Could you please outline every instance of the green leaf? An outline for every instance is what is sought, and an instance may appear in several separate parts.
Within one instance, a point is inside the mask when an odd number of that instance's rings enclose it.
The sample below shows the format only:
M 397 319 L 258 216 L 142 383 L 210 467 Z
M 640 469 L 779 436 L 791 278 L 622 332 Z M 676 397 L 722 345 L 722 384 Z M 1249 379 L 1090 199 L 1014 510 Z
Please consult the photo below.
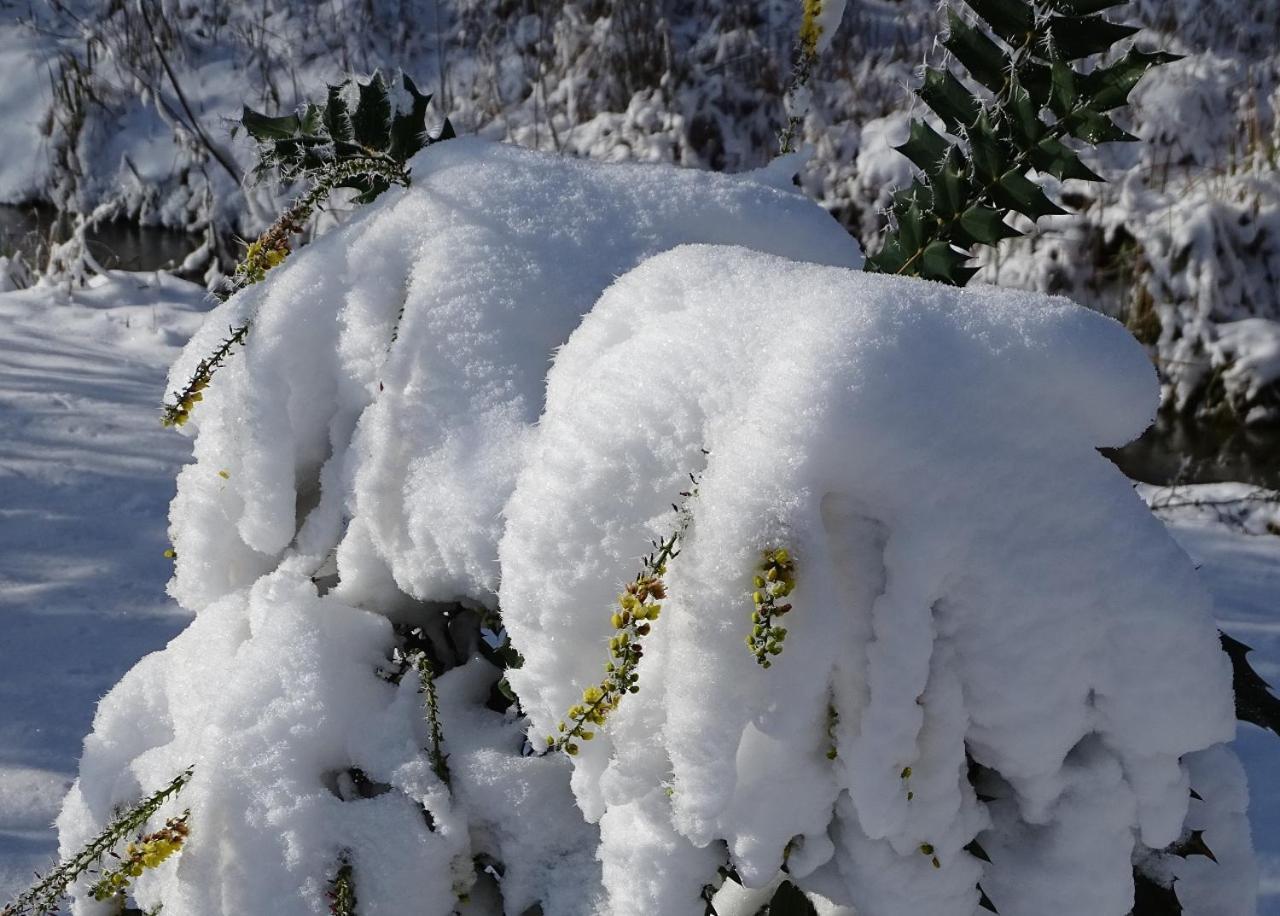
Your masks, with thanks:
M 815 908 L 805 895 L 790 881 L 784 881 L 778 888 L 770 902 L 768 910 L 769 916 L 817 916 Z
M 1039 106 L 1022 86 L 1013 86 L 1010 92 L 1001 113 L 1009 129 L 1006 136 L 1018 149 L 1025 152 L 1031 150 L 1048 131 L 1048 127 L 1039 117 Z
M 1220 631 L 1220 641 L 1231 662 L 1233 675 L 1233 686 L 1237 719 L 1271 730 L 1280 736 L 1280 701 L 1268 691 L 1270 686 L 1255 670 L 1246 658 L 1253 648 Z
M 405 162 L 430 141 L 426 132 L 426 120 L 428 105 L 431 99 L 431 94 L 422 94 L 408 75 L 404 73 L 402 77 L 404 89 L 408 92 L 412 100 L 410 112 L 398 112 L 394 118 L 391 127 L 390 156 L 400 162 Z
M 1048 102 L 1051 90 L 1051 72 L 1048 66 L 1028 58 L 1019 64 L 1017 70 L 1018 83 L 1025 89 L 1037 106 L 1044 107 Z
M 964 266 L 969 259 L 968 254 L 957 251 L 949 242 L 940 240 L 930 243 L 925 249 L 919 260 L 917 274 L 923 278 L 958 287 L 964 287 L 977 272 L 976 268 L 968 268 Z
M 1008 173 L 992 188 L 991 195 L 992 199 L 998 206 L 1018 212 L 1033 220 L 1044 216 L 1061 215 L 1067 213 L 1050 200 L 1041 188 L 1023 175 L 1015 173 Z
M 1031 152 L 1029 157 L 1032 164 L 1037 170 L 1052 175 L 1060 180 L 1075 179 L 1097 182 L 1105 180 L 1083 164 L 1077 153 L 1058 140 L 1051 138 L 1046 138 Z
M 913 203 L 896 214 L 898 225 L 898 237 L 905 250 L 913 253 L 921 248 L 924 242 L 924 221 L 922 208 Z
M 972 186 L 967 177 L 968 164 L 959 150 L 953 148 L 948 156 L 943 168 L 933 178 L 932 184 L 933 198 L 938 216 L 948 220 L 957 215 L 963 208 L 972 190 Z
M 965 0 L 968 4 L 991 28 L 996 34 L 1014 46 L 1021 46 L 1028 35 L 1035 30 L 1035 13 L 1031 6 L 1023 0 Z
M 245 106 L 242 113 L 241 123 L 250 136 L 261 142 L 291 138 L 298 134 L 301 128 L 300 119 L 295 115 L 268 117 Z
M 935 69 L 926 70 L 924 82 L 918 91 L 919 97 L 940 117 L 950 130 L 956 131 L 973 123 L 979 112 L 979 106 L 966 87 L 948 71 Z
M 917 120 L 912 122 L 908 139 L 905 143 L 895 148 L 928 175 L 934 175 L 941 167 L 951 146 L 948 141 L 923 120 Z
M 1110 22 L 1100 16 L 1057 16 L 1050 19 L 1049 32 L 1051 43 L 1051 53 L 1054 59 L 1062 61 L 1076 60 L 1104 52 L 1117 42 L 1136 34 L 1139 28 Z
M 1008 170 L 1009 164 L 993 127 L 986 113 L 982 112 L 966 133 L 974 166 L 975 174 L 983 181 L 988 183 L 996 180 Z
M 1083 90 L 1089 101 L 1089 107 L 1102 113 L 1127 104 L 1129 94 L 1149 69 L 1182 59 L 1181 56 L 1163 52 L 1147 53 L 1132 48 L 1120 61 L 1108 67 L 1100 68 L 1083 78 Z
M 350 144 L 354 142 L 354 130 L 348 106 L 344 96 L 344 90 L 348 82 L 340 85 L 329 85 L 328 90 L 327 104 L 324 112 L 324 124 L 331 138 L 338 144 Z
M 966 234 L 975 244 L 994 245 L 1003 239 L 1020 236 L 1022 233 L 1005 223 L 1001 211 L 979 205 L 975 205 L 965 210 L 960 217 L 959 224 Z
M 864 267 L 865 272 L 886 274 L 890 275 L 897 274 L 905 265 L 908 255 L 896 235 L 890 234 L 886 239 L 881 251 L 867 258 Z
M 390 133 L 392 109 L 387 87 L 380 73 L 375 71 L 368 83 L 357 83 L 359 99 L 356 109 L 352 116 L 355 142 L 365 148 L 381 152 L 389 148 L 391 140 Z
M 1131 142 L 1138 139 L 1120 128 L 1107 116 L 1089 109 L 1080 109 L 1063 119 L 1062 123 L 1070 135 L 1093 145 L 1097 145 L 1106 142 Z
M 1080 102 L 1080 97 L 1075 80 L 1076 74 L 1067 64 L 1060 62 L 1053 62 L 1051 69 L 1051 88 L 1050 107 L 1053 112 L 1060 117 L 1064 117 L 1077 108 Z
M 892 197 L 895 215 L 899 215 L 913 207 L 920 211 L 927 211 L 933 208 L 934 196 L 930 187 L 924 184 L 917 179 L 913 179 L 912 183 L 905 189 L 901 189 L 893 193 Z
M 979 898 L 979 906 L 982 908 L 994 913 L 999 913 L 995 906 L 981 886 L 982 885 L 978 885 Z
M 965 846 L 964 850 L 976 858 L 990 864 L 992 861 L 976 838 Z
M 1084 16 L 1125 4 L 1129 0 L 1048 0 L 1048 5 L 1055 10 L 1069 15 Z
M 1134 873 L 1135 895 L 1134 903 L 1130 916 L 1180 916 L 1184 911 L 1173 888 L 1160 885 L 1135 868 Z
M 995 92 L 999 92 L 1008 80 L 1006 73 L 1006 59 L 1004 51 L 983 32 L 971 26 L 958 17 L 954 11 L 948 8 L 949 24 L 949 36 L 943 44 L 978 82 Z

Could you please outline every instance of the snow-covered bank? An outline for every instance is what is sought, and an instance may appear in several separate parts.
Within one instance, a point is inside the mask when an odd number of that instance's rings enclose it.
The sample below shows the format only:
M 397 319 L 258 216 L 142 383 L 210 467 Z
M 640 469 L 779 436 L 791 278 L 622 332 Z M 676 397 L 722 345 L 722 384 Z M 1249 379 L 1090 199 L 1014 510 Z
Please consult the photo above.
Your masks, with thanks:
M 116 283 L 99 281 L 69 298 L 50 288 L 0 295 L 0 899 L 27 883 L 33 870 L 46 867 L 55 847 L 51 825 L 72 778 L 96 701 L 140 655 L 160 647 L 183 627 L 187 618 L 163 592 L 171 565 L 165 557 L 165 515 L 177 469 L 190 453 L 186 442 L 158 427 L 156 406 L 163 389 L 165 367 L 204 315 L 203 290 L 171 279 L 149 275 L 122 275 Z

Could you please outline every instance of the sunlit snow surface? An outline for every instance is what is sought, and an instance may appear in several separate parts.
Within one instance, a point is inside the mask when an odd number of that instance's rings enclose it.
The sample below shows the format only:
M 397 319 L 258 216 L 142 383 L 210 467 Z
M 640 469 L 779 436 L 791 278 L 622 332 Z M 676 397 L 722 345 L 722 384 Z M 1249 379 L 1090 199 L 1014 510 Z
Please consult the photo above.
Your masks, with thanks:
M 166 291 L 186 305 L 101 308 L 105 302 L 155 299 L 157 294 L 121 287 L 97 292 L 85 306 L 57 306 L 34 294 L 0 298 L 0 316 L 6 332 L 0 340 L 0 415 L 5 427 L 1 507 L 31 513 L 0 531 L 4 550 L 0 562 L 4 577 L 0 600 L 6 621 L 29 620 L 25 635 L 14 642 L 7 624 L 0 644 L 4 697 L 12 697 L 1 720 L 3 779 L 0 785 L 0 850 L 5 855 L 2 880 L 16 888 L 52 844 L 42 826 L 53 816 L 62 786 L 74 771 L 78 736 L 86 732 L 92 701 L 147 649 L 159 646 L 182 625 L 161 593 L 168 570 L 160 554 L 164 546 L 163 507 L 172 494 L 173 473 L 186 454 L 180 437 L 158 430 L 154 406 L 164 387 L 160 367 L 174 356 L 172 346 L 189 331 L 195 297 L 190 289 Z M 352 698 L 335 695 L 346 684 L 385 703 L 365 726 L 368 752 L 377 761 L 395 760 L 396 749 L 372 746 L 381 726 L 413 716 L 413 692 L 386 698 L 367 683 L 369 670 L 385 632 L 375 615 L 348 613 L 334 604 L 289 592 L 287 583 L 264 581 L 249 594 L 201 595 L 210 601 L 197 626 L 187 631 L 182 655 L 192 667 L 173 674 L 193 679 L 188 686 L 158 683 L 159 665 L 141 666 L 107 713 L 103 736 L 130 735 L 119 749 L 120 763 L 127 762 L 142 744 L 163 751 L 164 735 L 142 735 L 152 727 L 145 702 L 171 696 L 208 694 L 211 684 L 222 686 L 219 658 L 232 660 L 217 621 L 219 614 L 243 615 L 254 631 L 253 647 L 233 658 L 240 671 L 280 672 L 280 683 L 271 686 L 272 710 L 245 709 L 242 722 L 225 718 L 235 704 L 221 703 L 217 723 L 247 756 L 220 759 L 234 765 L 257 766 L 251 752 L 280 746 L 306 750 L 307 730 L 253 733 L 258 718 L 275 730 L 300 720 L 286 705 L 317 697 L 332 712 L 354 704 Z M 1226 599 L 1222 613 L 1241 638 L 1258 646 L 1263 661 L 1280 659 L 1267 624 L 1267 604 L 1280 582 L 1280 557 L 1272 539 L 1230 536 L 1210 527 L 1187 526 L 1188 545 L 1205 563 L 1208 584 Z M 1277 746 L 1250 733 L 1242 743 L 1255 772 L 1255 824 L 1276 823 L 1276 804 L 1264 797 Z M 202 491 L 209 507 L 234 505 L 217 495 L 240 486 L 271 482 L 251 476 L 255 469 L 231 465 L 230 482 L 214 473 L 218 456 L 211 452 L 202 466 L 208 477 Z M 269 513 L 237 518 L 239 534 L 266 547 L 275 535 L 276 519 Z M 364 359 L 382 358 L 359 335 L 344 340 L 334 349 L 358 371 Z M 320 658 L 326 671 L 350 680 L 314 685 L 288 652 Z M 113 751 L 99 740 L 89 792 L 101 795 L 111 776 L 100 768 L 114 766 Z M 462 728 L 452 749 L 461 768 L 488 753 L 482 742 L 468 746 L 473 729 Z M 134 775 L 171 770 L 174 763 L 161 753 L 134 765 Z M 614 317 L 597 316 L 593 332 L 604 342 L 626 310 L 616 305 Z M 459 703 L 469 691 L 466 670 L 450 676 L 450 695 Z M 161 717 L 193 735 L 188 710 L 166 709 Z M 271 375 L 270 336 L 264 336 L 254 372 Z M 378 286 L 370 286 L 356 306 L 396 302 Z M 281 781 L 263 788 L 279 793 L 282 807 L 296 797 L 285 773 Z M 417 779 L 424 795 L 433 791 L 428 777 L 399 769 L 396 778 L 404 785 Z M 277 334 L 284 340 L 291 331 L 284 295 L 279 302 Z M 235 826 L 255 826 L 261 835 L 237 834 L 256 845 L 271 833 L 271 824 L 250 824 L 251 818 Z M 1262 825 L 1256 839 L 1264 854 L 1274 856 L 1278 845 Z M 623 795 L 631 791 L 623 772 L 613 773 L 611 791 Z M 84 671 L 75 688 L 62 693 L 68 668 Z M 430 326 L 408 327 L 420 346 L 430 339 Z M 220 445 L 225 454 L 249 456 L 252 450 L 236 452 L 230 436 Z M 412 564 L 391 569 L 411 587 Z M 295 291 L 307 289 L 305 268 L 294 273 Z M 802 632 L 797 631 L 791 657 L 806 650 Z M 692 833 L 703 812 L 684 810 Z M 245 813 L 226 808 L 208 815 L 245 818 Z M 885 335 L 886 346 L 896 346 L 910 334 Z M 215 796 L 206 789 L 191 795 L 194 805 Z M 473 552 L 484 559 L 484 535 L 474 539 Z M 244 368 L 236 368 L 227 377 L 232 393 Z M 424 871 L 439 870 L 444 859 L 423 862 Z M 303 836 L 304 853 L 314 852 L 315 838 Z M 70 610 L 82 615 L 74 626 L 64 624 Z M 463 365 L 463 372 L 492 371 L 492 367 Z M 328 815 L 319 810 L 318 828 L 328 830 Z M 375 550 L 354 556 L 367 567 Z M 326 249 L 317 246 L 309 261 L 319 261 Z M 369 821 L 368 830 L 377 832 L 388 823 Z M 312 428 L 329 432 L 327 416 Z M 382 437 L 384 451 L 396 442 L 392 435 Z M 202 631 L 211 637 L 207 647 L 197 644 Z M 310 293 L 321 298 L 327 293 L 316 283 Z M 204 743 L 211 753 L 221 750 L 219 742 Z M 414 383 L 412 364 L 400 370 Z M 797 286 L 782 284 L 776 298 Z M 1104 439 L 1122 431 L 1097 430 Z M 386 815 L 397 818 L 402 814 L 387 805 Z M 786 424 L 774 428 L 785 442 Z M 584 798 L 596 791 L 584 781 Z M 679 626 L 678 613 L 663 620 Z M 527 843 L 536 837 L 516 837 L 513 842 Z M 91 802 L 105 811 L 104 797 Z M 631 343 L 643 349 L 643 334 Z M 504 427 L 496 422 L 491 433 L 500 434 Z M 1127 401 L 1117 409 L 1128 417 Z M 591 352 L 580 347 L 576 360 Z M 494 388 L 499 404 L 504 388 Z M 445 708 L 446 717 L 463 713 Z M 473 584 L 486 586 L 483 574 Z M 715 451 L 733 457 L 730 448 Z M 709 488 L 707 503 L 717 498 Z M 325 275 L 319 264 L 313 276 Z M 765 345 L 758 352 L 772 357 Z

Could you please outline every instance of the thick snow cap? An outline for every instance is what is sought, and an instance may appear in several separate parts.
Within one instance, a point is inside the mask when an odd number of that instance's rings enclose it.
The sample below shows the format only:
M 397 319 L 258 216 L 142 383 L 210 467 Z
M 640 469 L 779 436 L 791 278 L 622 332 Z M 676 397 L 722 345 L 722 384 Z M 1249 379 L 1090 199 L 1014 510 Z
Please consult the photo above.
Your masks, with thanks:
M 432 146 L 412 161 L 413 187 L 393 190 L 345 226 L 293 255 L 286 266 L 216 310 L 173 369 L 169 387 L 178 388 L 232 326 L 252 315 L 253 329 L 244 352 L 233 356 L 193 415 L 196 463 L 181 474 L 170 528 L 178 559 L 172 592 L 192 610 L 251 582 L 292 553 L 298 568 L 323 564 L 340 541 L 337 562 L 352 599 L 391 603 L 397 590 L 418 599 L 491 601 L 497 587 L 496 549 L 501 512 L 541 405 L 548 361 L 609 283 L 651 255 L 686 242 L 732 243 L 818 263 L 857 267 L 862 261 L 857 245 L 828 214 L 768 173 L 728 176 L 650 165 L 600 165 L 463 138 Z
M 612 286 L 555 360 L 539 435 L 506 513 L 500 605 L 525 667 L 509 674 L 541 738 L 590 685 L 599 681 L 619 586 L 635 575 L 645 542 L 676 524 L 670 504 L 699 475 L 689 535 L 667 578 L 668 595 L 639 669 L 640 686 L 577 759 L 574 787 L 583 810 L 602 825 L 602 854 L 613 913 L 674 912 L 709 866 L 694 850 L 723 837 L 747 883 L 772 879 L 791 848 L 790 873 L 799 878 L 826 862 L 837 900 L 874 915 L 973 912 L 979 880 L 1003 913 L 1126 914 L 1134 899 L 1129 857 L 1138 842 L 1158 849 L 1180 837 L 1190 795 L 1180 756 L 1231 739 L 1234 721 L 1228 663 L 1218 647 L 1207 595 L 1185 557 L 1097 446 L 1124 444 L 1149 424 L 1159 396 L 1151 363 L 1120 324 L 1061 299 L 977 286 L 968 290 L 803 264 L 731 248 L 690 246 L 653 258 Z M 764 671 L 742 643 L 751 630 L 752 578 L 764 550 L 783 546 L 796 556 L 797 580 L 783 653 Z M 978 805 L 968 765 L 990 772 L 992 806 Z M 985 827 L 988 868 L 963 849 Z
M 468 141 L 448 141 L 415 159 L 413 188 L 394 190 L 217 310 L 172 373 L 175 388 L 233 324 L 252 318 L 249 344 L 219 372 L 193 416 L 196 461 L 182 472 L 170 519 L 178 560 L 173 593 L 198 616 L 168 648 L 141 661 L 103 701 L 58 827 L 69 854 L 126 806 L 194 763 L 194 779 L 156 818 L 190 810 L 191 836 L 180 855 L 137 878 L 136 902 L 181 916 L 322 914 L 338 863 L 352 865 L 361 916 L 403 912 L 583 916 L 700 916 L 703 890 L 730 862 L 749 890 L 730 883 L 715 900 L 720 916 L 754 916 L 783 864 L 803 889 L 865 916 L 955 916 L 979 912 L 980 886 L 1004 916 L 1125 916 L 1133 902 L 1131 859 L 1179 891 L 1189 916 L 1248 916 L 1252 869 L 1240 769 L 1224 743 L 1233 732 L 1230 673 L 1193 568 L 1097 448 L 1137 436 L 1156 408 L 1154 372 L 1120 325 L 1057 298 L 859 274 L 859 251 L 829 216 L 768 174 L 730 177 L 656 167 L 603 166 Z M 690 472 L 700 480 L 683 549 L 668 565 L 666 607 L 647 638 L 639 685 L 576 758 L 521 755 L 525 727 L 539 744 L 604 669 L 615 595 L 636 573 L 649 538 L 668 534 Z M 499 671 L 478 658 L 436 679 L 448 784 L 440 778 L 416 677 L 393 681 L 393 620 L 444 632 L 443 600 L 498 607 L 525 665 L 508 673 L 529 720 L 485 708 Z M 748 651 L 754 573 L 766 548 L 791 550 L 797 574 L 783 651 L 765 671 Z M 1193 827 L 1220 858 L 1214 867 L 1156 853 Z M 80 881 L 76 913 L 109 913 Z M 476 861 L 501 864 L 500 902 Z

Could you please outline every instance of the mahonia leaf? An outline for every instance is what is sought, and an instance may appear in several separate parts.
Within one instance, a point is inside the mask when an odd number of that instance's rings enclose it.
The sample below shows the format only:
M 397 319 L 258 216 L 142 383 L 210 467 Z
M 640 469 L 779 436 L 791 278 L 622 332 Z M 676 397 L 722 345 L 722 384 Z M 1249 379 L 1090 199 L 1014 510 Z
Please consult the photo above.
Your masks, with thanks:
M 1268 691 L 1270 686 L 1252 667 L 1246 657 L 1253 648 L 1220 631 L 1220 641 L 1232 664 L 1234 693 L 1237 718 L 1280 734 L 1280 701 Z
M 1067 211 L 1061 209 L 1048 198 L 1040 187 L 1023 175 L 1016 173 L 1006 173 L 991 190 L 991 197 L 997 205 L 1022 214 L 1033 220 L 1045 216 L 1065 214 Z
M 1005 223 L 1001 211 L 979 205 L 975 205 L 968 208 L 960 215 L 959 224 L 972 244 L 994 245 L 1003 239 L 1021 236 L 1021 232 Z
M 1097 182 L 1103 182 L 1103 178 L 1084 165 L 1077 153 L 1058 140 L 1051 138 L 1047 138 L 1030 152 L 1030 161 L 1037 170 L 1053 176 L 1060 180 L 1075 179 Z
M 1004 51 L 983 32 L 960 19 L 953 10 L 949 9 L 949 35 L 943 44 L 978 82 L 995 92 L 999 92 L 1008 80 L 1004 66 L 1005 59 Z
M 409 94 L 412 100 L 410 112 L 397 112 L 391 126 L 390 155 L 398 161 L 405 162 L 430 141 L 426 131 L 426 119 L 428 106 L 432 96 L 420 92 L 408 74 L 402 74 L 403 87 Z
M 966 87 L 947 70 L 928 69 L 925 74 L 924 83 L 918 91 L 920 98 L 940 117 L 949 129 L 954 131 L 968 126 L 976 120 L 980 110 L 977 102 Z
M 1047 0 L 1049 6 L 1058 11 L 1070 15 L 1084 16 L 1126 4 L 1130 0 Z
M 270 117 L 246 107 L 243 108 L 240 122 L 251 137 L 260 142 L 289 139 L 295 136 L 300 130 L 301 124 L 297 115 Z
M 1097 69 L 1082 80 L 1084 91 L 1089 100 L 1089 107 L 1095 111 L 1104 112 L 1127 104 L 1129 94 L 1148 70 L 1156 66 L 1181 60 L 1182 56 L 1163 52 L 1146 53 L 1132 48 L 1121 60 L 1110 66 Z
M 922 120 L 914 120 L 911 125 L 909 137 L 906 142 L 895 148 L 929 176 L 936 174 L 944 162 L 950 145 L 947 140 L 935 131 L 932 127 Z
M 1202 856 L 1211 860 L 1216 864 L 1218 861 L 1215 855 L 1203 838 L 1204 830 L 1191 830 L 1187 839 L 1176 843 L 1169 850 L 1172 854 L 1185 858 L 1194 855 Z
M 791 881 L 784 881 L 778 888 L 768 906 L 768 916 L 817 916 L 815 908 L 804 893 L 797 888 Z
M 997 35 L 1015 47 L 1020 46 L 1035 29 L 1036 19 L 1034 9 L 1023 0 L 965 0 L 968 4 L 990 27 Z
M 324 125 L 330 136 L 337 143 L 354 144 L 354 129 L 348 105 L 344 96 L 344 90 L 347 83 L 336 86 L 332 85 L 328 87 L 327 103 L 324 112 Z
M 1058 16 L 1051 19 L 1049 26 L 1052 56 L 1058 61 L 1070 61 L 1084 58 L 1104 52 L 1117 42 L 1135 34 L 1140 30 L 1136 27 L 1113 23 L 1099 16 Z
M 1173 888 L 1160 885 L 1143 873 L 1134 869 L 1135 898 L 1131 916 L 1181 916 L 1183 909 Z
M 367 83 L 357 83 L 359 99 L 356 109 L 352 116 L 355 142 L 367 149 L 381 152 L 389 149 L 392 108 L 387 87 L 380 73 L 376 71 Z

